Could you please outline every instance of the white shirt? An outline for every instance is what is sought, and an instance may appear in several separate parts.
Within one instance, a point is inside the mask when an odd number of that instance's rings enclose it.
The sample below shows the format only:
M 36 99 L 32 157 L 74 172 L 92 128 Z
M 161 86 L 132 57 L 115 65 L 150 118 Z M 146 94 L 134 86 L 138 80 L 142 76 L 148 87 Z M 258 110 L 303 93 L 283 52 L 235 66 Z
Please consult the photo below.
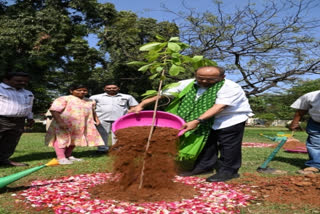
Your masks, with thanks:
M 138 103 L 133 96 L 126 94 L 119 93 L 113 96 L 106 94 L 108 93 L 104 93 L 102 94 L 94 95 L 89 98 L 93 100 L 94 100 L 96 104 L 96 111 L 97 115 L 100 120 L 109 121 L 114 121 L 116 120 L 127 113 L 129 108 L 132 106 L 134 106 L 138 105 Z
M 227 106 L 223 111 L 215 115 L 214 123 L 212 129 L 216 130 L 232 126 L 245 121 L 249 118 L 248 117 L 253 115 L 249 103 L 241 86 L 231 80 L 225 79 L 224 83 L 220 90 L 218 91 L 216 100 L 215 104 L 223 104 Z M 178 93 L 182 91 L 187 85 L 191 83 L 194 79 L 186 79 L 188 80 L 183 80 L 179 82 L 180 84 L 176 87 L 171 88 L 165 91 L 164 94 L 169 95 L 173 93 Z M 207 89 L 199 88 L 196 95 L 196 99 Z
M 28 117 L 26 118 L 31 119 L 33 118 L 32 107 L 34 98 L 33 93 L 29 91 L 24 89 L 17 89 L 8 85 L 4 83 L 0 83 L 0 114 L 1 116 L 12 117 Z
M 320 123 L 320 90 L 318 90 L 306 94 L 298 98 L 291 106 L 292 108 L 302 110 L 308 110 L 308 112 L 312 119 L 317 122 Z

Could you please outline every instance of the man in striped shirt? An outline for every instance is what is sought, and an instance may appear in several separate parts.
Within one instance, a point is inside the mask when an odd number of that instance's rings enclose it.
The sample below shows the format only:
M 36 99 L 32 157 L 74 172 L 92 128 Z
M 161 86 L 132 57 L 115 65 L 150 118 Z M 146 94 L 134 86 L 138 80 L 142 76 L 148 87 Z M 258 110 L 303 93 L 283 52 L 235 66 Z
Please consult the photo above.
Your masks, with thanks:
M 8 73 L 4 76 L 3 81 L 0 85 L 0 166 L 28 166 L 28 164 L 16 162 L 9 160 L 10 156 L 14 153 L 16 147 L 24 130 L 25 121 L 27 120 L 27 125 L 32 126 L 34 122 L 33 117 L 32 108 L 34 97 L 31 91 L 23 89 L 28 85 L 29 81 L 29 76 L 27 73 L 19 72 L 11 72 L 13 73 Z

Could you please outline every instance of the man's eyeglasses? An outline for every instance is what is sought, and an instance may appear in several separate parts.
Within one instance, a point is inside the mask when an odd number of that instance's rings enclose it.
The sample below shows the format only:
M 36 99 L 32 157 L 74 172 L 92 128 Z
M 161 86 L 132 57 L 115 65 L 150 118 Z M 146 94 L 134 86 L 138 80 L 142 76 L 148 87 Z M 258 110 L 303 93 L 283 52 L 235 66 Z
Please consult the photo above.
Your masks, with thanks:
M 222 78 L 206 78 L 196 77 L 197 81 L 203 81 L 212 82 L 216 82 L 220 80 Z

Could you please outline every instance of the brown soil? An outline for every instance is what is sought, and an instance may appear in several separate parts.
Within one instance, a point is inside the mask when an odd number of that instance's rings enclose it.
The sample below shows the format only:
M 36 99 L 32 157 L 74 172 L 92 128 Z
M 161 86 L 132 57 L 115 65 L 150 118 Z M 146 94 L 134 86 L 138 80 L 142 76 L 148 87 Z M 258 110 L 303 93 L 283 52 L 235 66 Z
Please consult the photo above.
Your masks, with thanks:
M 105 200 L 111 199 L 115 200 L 135 202 L 170 201 L 177 201 L 183 199 L 192 198 L 198 193 L 190 186 L 173 182 L 173 179 L 176 174 L 177 168 L 176 169 L 175 159 L 177 148 L 178 134 L 178 130 L 170 128 L 156 127 L 152 136 L 149 149 L 145 156 L 145 150 L 149 134 L 150 127 L 132 127 L 119 130 L 115 133 L 117 137 L 117 143 L 112 148 L 110 153 L 114 158 L 113 172 L 119 175 L 119 179 L 111 182 L 96 186 L 90 190 L 94 197 Z M 141 188 L 139 188 L 141 180 L 141 175 L 143 160 L 145 160 L 145 166 Z
M 184 199 L 193 198 L 197 193 L 191 186 L 173 182 L 173 178 L 176 174 L 176 168 L 174 158 L 176 154 L 176 144 L 178 140 L 177 135 L 178 131 L 170 128 L 156 128 L 152 138 L 150 147 L 145 159 L 146 162 L 143 180 L 143 187 L 139 189 L 141 170 L 146 144 L 148 138 L 150 127 L 132 127 L 117 131 L 116 134 L 118 139 L 117 143 L 112 149 L 111 155 L 114 157 L 114 173 L 119 175 L 118 179 L 104 184 L 93 187 L 90 191 L 93 197 L 104 200 L 112 199 L 114 200 L 134 202 L 140 203 L 144 202 L 165 201 L 177 201 Z M 258 203 L 268 201 L 273 203 L 288 204 L 297 207 L 311 206 L 316 207 L 320 207 L 320 201 L 318 197 L 320 194 L 320 174 L 289 176 L 263 177 L 258 174 L 243 173 L 240 179 L 231 180 L 228 183 L 239 185 L 244 184 L 250 188 L 243 188 L 243 192 L 255 197 Z M 286 143 L 283 148 L 288 149 L 295 149 L 306 144 L 294 139 L 289 139 Z
M 283 149 L 288 150 L 295 150 L 306 151 L 306 144 L 294 138 L 288 138 L 286 142 L 283 147 Z
M 247 193 L 256 197 L 258 201 L 266 201 L 283 204 L 293 205 L 296 207 L 303 207 L 307 205 L 319 208 L 320 206 L 320 202 L 319 198 L 320 194 L 320 174 L 299 175 L 295 176 L 280 176 L 269 178 L 263 177 L 256 174 L 244 173 L 242 179 L 231 181 L 231 183 L 239 183 L 243 184 L 245 183 L 250 186 L 250 190 L 246 189 L 243 189 L 243 192 L 247 191 Z

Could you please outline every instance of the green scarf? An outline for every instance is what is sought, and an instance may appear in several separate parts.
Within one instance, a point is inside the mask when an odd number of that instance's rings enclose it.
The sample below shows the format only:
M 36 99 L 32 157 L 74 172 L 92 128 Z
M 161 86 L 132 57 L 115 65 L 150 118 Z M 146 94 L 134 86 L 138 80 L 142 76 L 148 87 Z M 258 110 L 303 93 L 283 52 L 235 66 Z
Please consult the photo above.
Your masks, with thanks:
M 224 83 L 224 80 L 214 84 L 214 85 L 209 88 L 196 100 L 195 99 L 197 91 L 198 86 L 194 84 L 193 80 L 184 90 L 180 92 L 177 98 L 168 106 L 167 111 L 177 115 L 183 118 L 187 122 L 194 120 L 200 116 L 215 104 L 216 97 L 218 92 Z M 197 128 L 186 133 L 180 137 L 180 142 L 178 160 L 195 160 L 198 156 L 203 148 L 208 137 L 212 126 L 214 121 L 213 117 L 204 122 L 199 124 Z

